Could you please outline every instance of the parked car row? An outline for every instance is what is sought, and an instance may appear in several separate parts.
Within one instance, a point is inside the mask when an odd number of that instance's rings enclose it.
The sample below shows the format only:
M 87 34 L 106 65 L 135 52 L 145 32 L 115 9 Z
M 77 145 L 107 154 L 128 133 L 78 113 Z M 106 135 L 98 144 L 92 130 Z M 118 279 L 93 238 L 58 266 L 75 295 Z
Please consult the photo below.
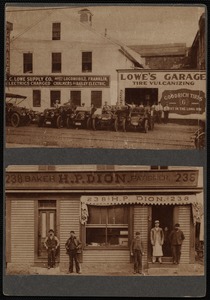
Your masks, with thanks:
M 37 123 L 39 127 L 49 126 L 57 128 L 65 127 L 68 128 L 79 128 L 97 130 L 104 129 L 108 129 L 116 131 L 120 130 L 125 131 L 132 129 L 142 131 L 146 133 L 154 128 L 154 121 L 153 116 L 144 109 L 137 107 L 132 109 L 126 105 L 124 106 L 109 106 L 109 110 L 107 107 L 99 108 L 83 106 L 78 106 L 76 107 L 69 102 L 62 105 L 58 105 L 57 107 L 48 108 L 41 112 L 34 111 L 20 106 L 21 102 L 27 98 L 21 95 L 6 93 L 6 124 L 16 127 L 24 125 L 28 125 L 31 123 Z
M 73 128 L 94 129 L 92 130 L 108 129 L 116 131 L 120 130 L 127 131 L 131 129 L 137 130 L 141 130 L 147 133 L 149 129 L 153 131 L 154 125 L 154 121 L 152 116 L 142 108 L 138 108 L 132 109 L 127 106 L 111 106 L 110 109 L 98 108 L 79 106 L 75 108 L 67 104 L 68 105 L 63 105 L 56 108 L 45 109 L 44 112 L 39 115 L 38 125 L 39 127 L 48 125 L 59 128 L 62 127 Z

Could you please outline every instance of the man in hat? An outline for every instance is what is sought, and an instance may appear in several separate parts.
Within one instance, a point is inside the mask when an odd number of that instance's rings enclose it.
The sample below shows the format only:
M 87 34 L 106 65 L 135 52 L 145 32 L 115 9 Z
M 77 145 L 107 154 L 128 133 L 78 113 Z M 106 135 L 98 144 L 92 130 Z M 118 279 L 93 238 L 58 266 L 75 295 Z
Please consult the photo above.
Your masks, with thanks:
M 134 274 L 138 273 L 142 274 L 142 255 L 144 255 L 144 248 L 143 243 L 140 234 L 139 230 L 138 232 L 137 230 L 135 238 L 132 241 L 130 249 L 131 255 L 132 256 L 134 257 Z
M 55 267 L 55 263 L 56 251 L 60 244 L 58 239 L 54 234 L 54 230 L 50 229 L 48 232 L 48 236 L 46 238 L 44 242 L 44 245 L 47 251 L 48 255 L 48 269 Z
M 183 241 L 185 238 L 184 234 L 183 233 L 180 229 L 180 226 L 177 222 L 174 227 L 174 231 L 173 229 L 171 233 L 170 232 L 169 238 L 171 245 L 172 250 L 173 262 L 175 264 L 179 264 L 181 255 L 181 248 Z
M 152 262 L 153 263 L 155 263 L 158 258 L 159 263 L 162 263 L 162 257 L 163 255 L 162 246 L 164 242 L 164 234 L 162 228 L 159 227 L 159 220 L 156 220 L 155 223 L 155 227 L 151 229 L 150 236 L 151 243 L 153 247 Z
M 75 265 L 76 271 L 78 274 L 81 274 L 80 269 L 78 258 L 77 256 L 78 252 L 81 248 L 81 242 L 76 238 L 75 233 L 74 231 L 70 231 L 70 236 L 66 242 L 65 246 L 67 253 L 69 256 L 69 273 L 73 273 L 73 261 L 75 261 Z

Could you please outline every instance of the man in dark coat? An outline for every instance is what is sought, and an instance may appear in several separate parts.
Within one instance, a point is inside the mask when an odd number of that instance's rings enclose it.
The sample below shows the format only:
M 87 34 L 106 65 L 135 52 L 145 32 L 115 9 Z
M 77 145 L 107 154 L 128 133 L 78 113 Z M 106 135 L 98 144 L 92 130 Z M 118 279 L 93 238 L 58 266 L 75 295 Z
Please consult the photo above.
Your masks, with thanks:
M 46 238 L 44 242 L 44 245 L 47 251 L 48 255 L 48 269 L 55 267 L 55 263 L 56 251 L 59 246 L 59 242 L 58 238 L 54 235 L 54 231 L 51 229 L 50 229 Z
M 170 233 L 169 238 L 171 245 L 172 250 L 173 262 L 175 264 L 179 264 L 181 255 L 181 248 L 183 241 L 185 238 L 184 234 L 183 233 L 180 229 L 180 225 L 178 223 L 174 225 L 174 230 Z
M 65 247 L 69 256 L 69 273 L 73 273 L 73 261 L 75 261 L 75 265 L 76 271 L 78 274 L 81 274 L 80 269 L 79 263 L 77 255 L 79 249 L 80 251 L 81 247 L 81 242 L 76 238 L 75 233 L 74 231 L 70 231 L 70 236 L 68 240 L 66 242 Z
M 130 249 L 131 255 L 132 256 L 134 257 L 134 274 L 138 273 L 142 274 L 142 255 L 144 255 L 144 249 L 142 240 L 140 236 L 140 232 L 137 231 L 136 234 L 135 238 L 132 241 Z

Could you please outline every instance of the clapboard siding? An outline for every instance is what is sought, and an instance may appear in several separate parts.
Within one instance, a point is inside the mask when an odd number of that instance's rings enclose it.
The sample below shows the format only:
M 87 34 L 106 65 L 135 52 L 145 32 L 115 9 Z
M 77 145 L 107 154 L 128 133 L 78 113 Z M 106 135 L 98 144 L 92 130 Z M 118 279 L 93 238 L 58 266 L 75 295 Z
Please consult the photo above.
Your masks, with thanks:
M 185 237 L 185 239 L 183 242 L 181 250 L 181 258 L 180 263 L 190 263 L 190 234 L 191 216 L 191 207 L 189 206 L 179 206 L 179 220 L 180 228 L 183 232 Z
M 11 200 L 11 262 L 16 263 L 28 263 L 34 262 L 34 201 L 28 200 Z
M 70 235 L 70 231 L 73 230 L 78 238 L 80 238 L 80 223 L 79 219 L 80 213 L 79 215 L 80 204 L 79 197 L 74 197 L 76 198 L 64 199 L 60 200 L 60 208 L 59 206 L 60 212 L 60 262 L 65 262 L 69 260 L 68 255 L 66 255 L 65 244 Z
M 148 251 L 147 247 L 148 243 L 148 206 L 136 205 L 134 207 L 134 229 L 133 236 L 135 236 L 135 232 L 138 231 L 140 231 L 143 241 L 145 254 L 143 257 L 143 263 L 146 263 L 148 258 Z
M 130 261 L 130 254 L 129 250 L 104 250 L 100 249 L 96 250 L 88 250 L 88 249 L 83 251 L 83 263 L 129 263 Z

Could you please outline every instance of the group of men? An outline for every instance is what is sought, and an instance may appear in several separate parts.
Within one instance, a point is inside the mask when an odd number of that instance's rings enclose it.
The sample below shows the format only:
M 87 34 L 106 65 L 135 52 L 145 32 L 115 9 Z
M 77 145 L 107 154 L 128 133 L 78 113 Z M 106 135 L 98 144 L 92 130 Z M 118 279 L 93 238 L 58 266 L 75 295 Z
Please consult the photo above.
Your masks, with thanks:
M 73 265 L 75 261 L 75 263 L 76 273 L 81 274 L 80 266 L 78 258 L 78 253 L 81 252 L 81 248 L 82 244 L 76 236 L 74 231 L 70 231 L 70 236 L 67 240 L 65 244 L 66 252 L 69 256 L 69 268 L 68 273 L 73 273 Z M 58 239 L 54 234 L 54 230 L 50 229 L 46 238 L 44 242 L 44 245 L 47 251 L 48 255 L 48 269 L 53 268 L 55 267 L 56 263 L 56 257 L 57 251 L 60 245 L 60 243 Z
M 67 240 L 65 244 L 66 254 L 70 255 L 69 256 L 69 268 L 68 273 L 73 273 L 73 265 L 75 261 L 76 273 L 81 274 L 81 270 L 80 265 L 78 259 L 78 255 L 81 251 L 82 245 L 81 241 L 76 237 L 74 231 L 70 231 L 70 236 Z M 160 224 L 158 220 L 156 220 L 155 225 L 151 230 L 150 235 L 150 239 L 152 246 L 153 250 L 152 257 L 152 263 L 154 263 L 158 260 L 161 265 L 162 261 L 163 252 L 162 248 L 164 243 L 164 234 L 163 229 L 159 226 Z M 138 230 L 134 239 L 132 240 L 130 248 L 130 252 L 134 259 L 134 274 L 138 273 L 142 274 L 142 257 L 144 254 L 144 247 L 143 243 L 142 238 Z M 181 255 L 181 247 L 182 243 L 185 238 L 183 232 L 179 229 L 180 225 L 177 223 L 174 228 L 169 235 L 169 239 L 171 247 L 173 260 L 173 264 L 179 264 Z M 56 253 L 59 247 L 60 243 L 58 239 L 55 235 L 53 230 L 50 229 L 44 243 L 46 249 L 48 254 L 48 269 L 54 268 L 56 263 L 55 261 L 56 257 Z
M 164 242 L 164 233 L 163 229 L 158 225 L 160 225 L 159 220 L 155 220 L 155 225 L 151 230 L 150 235 L 150 239 L 152 246 L 152 263 L 154 263 L 158 260 L 159 263 L 162 264 L 163 249 L 162 249 Z M 182 243 L 185 238 L 185 237 L 183 233 L 180 229 L 180 224 L 176 223 L 173 230 L 171 232 L 168 236 L 171 248 L 173 261 L 173 264 L 179 264 L 181 255 L 181 247 Z M 137 230 L 136 235 L 131 244 L 130 252 L 134 259 L 134 274 L 138 273 L 142 274 L 142 257 L 144 254 L 144 247 L 142 239 L 139 230 L 138 232 Z

